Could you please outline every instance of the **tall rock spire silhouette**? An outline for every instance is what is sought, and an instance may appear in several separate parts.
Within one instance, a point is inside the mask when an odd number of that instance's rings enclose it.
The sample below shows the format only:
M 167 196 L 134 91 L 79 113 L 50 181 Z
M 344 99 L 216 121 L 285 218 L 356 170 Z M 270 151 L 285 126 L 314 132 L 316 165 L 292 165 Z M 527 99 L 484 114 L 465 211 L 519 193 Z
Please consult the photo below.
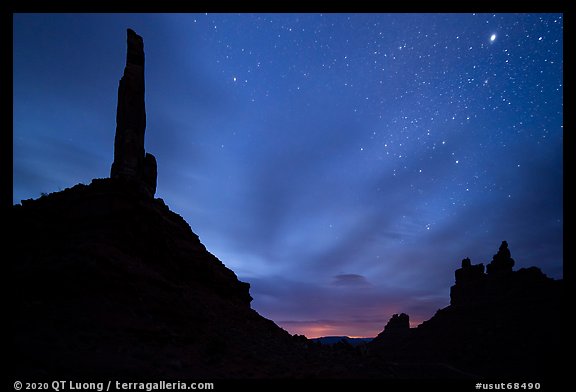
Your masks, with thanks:
M 111 168 L 111 178 L 120 178 L 138 183 L 146 193 L 153 197 L 156 191 L 157 175 L 156 158 L 151 154 L 145 153 L 144 142 L 146 123 L 144 65 L 145 61 L 143 39 L 131 29 L 127 29 L 127 51 L 126 64 L 123 75 L 119 83 L 114 150 L 114 161 Z

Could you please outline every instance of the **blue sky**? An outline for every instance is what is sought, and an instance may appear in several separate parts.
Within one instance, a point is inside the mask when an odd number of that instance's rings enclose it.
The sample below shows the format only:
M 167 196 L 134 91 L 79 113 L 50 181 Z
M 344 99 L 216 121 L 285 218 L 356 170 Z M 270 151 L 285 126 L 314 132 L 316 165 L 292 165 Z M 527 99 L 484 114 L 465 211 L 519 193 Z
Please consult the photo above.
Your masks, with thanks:
M 551 277 L 562 278 L 563 182 L 563 19 L 561 14 L 15 14 L 14 21 L 14 202 L 108 176 L 113 157 L 117 85 L 125 64 L 126 28 L 130 27 L 143 37 L 146 57 L 146 149 L 158 158 L 158 196 L 187 220 L 209 250 L 252 286 L 253 308 L 293 333 L 304 333 L 310 337 L 325 335 L 375 336 L 393 313 L 407 312 L 415 326 L 449 303 L 449 288 L 462 258 L 488 263 L 503 239 L 508 241 L 517 268 L 536 265 Z

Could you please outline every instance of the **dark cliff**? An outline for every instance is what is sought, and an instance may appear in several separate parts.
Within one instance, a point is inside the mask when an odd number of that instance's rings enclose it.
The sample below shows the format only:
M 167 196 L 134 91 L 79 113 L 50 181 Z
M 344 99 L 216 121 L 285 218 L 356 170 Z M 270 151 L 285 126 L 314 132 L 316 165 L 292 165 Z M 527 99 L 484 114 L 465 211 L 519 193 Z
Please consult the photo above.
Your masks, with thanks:
M 13 207 L 10 212 L 9 259 L 13 311 L 11 321 L 12 364 L 15 375 L 57 376 L 84 375 L 222 377 L 236 378 L 289 376 L 298 371 L 303 352 L 288 333 L 250 308 L 249 285 L 238 280 L 235 274 L 207 251 L 185 221 L 166 206 L 161 199 L 150 199 L 136 184 L 118 179 L 94 180 L 90 186 L 81 185 Z
M 370 343 L 371 351 L 375 356 L 388 360 L 413 362 L 417 361 L 445 363 L 473 376 L 550 377 L 561 374 L 566 363 L 560 354 L 565 343 L 565 311 L 563 281 L 551 279 L 535 267 L 513 271 L 514 261 L 508 248 L 508 244 L 504 241 L 484 272 L 484 264 L 473 265 L 469 259 L 463 259 L 461 268 L 455 271 L 456 283 L 451 289 L 451 305 L 438 311 L 433 317 L 415 328 L 407 328 L 407 318 L 402 328 L 387 328 Z

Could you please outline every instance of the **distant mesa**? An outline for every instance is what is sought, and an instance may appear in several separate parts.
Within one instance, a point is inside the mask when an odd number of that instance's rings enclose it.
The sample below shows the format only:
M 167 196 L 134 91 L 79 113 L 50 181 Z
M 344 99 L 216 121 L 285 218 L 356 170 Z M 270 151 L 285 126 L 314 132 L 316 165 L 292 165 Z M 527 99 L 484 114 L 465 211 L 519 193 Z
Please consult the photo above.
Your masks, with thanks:
M 325 336 L 323 337 L 310 339 L 310 341 L 319 343 L 322 345 L 332 346 L 340 343 L 347 344 L 353 347 L 364 345 L 369 342 L 373 340 L 372 338 L 353 338 L 346 336 Z

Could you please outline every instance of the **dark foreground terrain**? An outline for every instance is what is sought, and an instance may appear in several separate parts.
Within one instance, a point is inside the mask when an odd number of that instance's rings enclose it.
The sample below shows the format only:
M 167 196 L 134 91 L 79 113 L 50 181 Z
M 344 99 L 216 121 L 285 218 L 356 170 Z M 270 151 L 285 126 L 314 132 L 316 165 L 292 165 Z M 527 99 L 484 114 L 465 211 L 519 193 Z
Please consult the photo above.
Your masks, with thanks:
M 109 376 L 125 377 L 222 378 L 376 378 L 382 379 L 516 377 L 533 381 L 561 374 L 564 330 L 563 282 L 547 278 L 536 268 L 513 271 L 513 260 L 505 242 L 484 273 L 484 267 L 464 260 L 451 291 L 451 304 L 417 328 L 409 329 L 407 315 L 394 315 L 382 333 L 369 344 L 356 347 L 348 345 L 321 346 L 301 336 L 293 336 L 250 308 L 249 287 L 204 247 L 185 221 L 167 207 L 161 199 L 154 199 L 137 185 L 121 179 L 101 179 L 16 205 L 9 212 L 8 256 L 10 292 L 10 374 L 20 377 Z

